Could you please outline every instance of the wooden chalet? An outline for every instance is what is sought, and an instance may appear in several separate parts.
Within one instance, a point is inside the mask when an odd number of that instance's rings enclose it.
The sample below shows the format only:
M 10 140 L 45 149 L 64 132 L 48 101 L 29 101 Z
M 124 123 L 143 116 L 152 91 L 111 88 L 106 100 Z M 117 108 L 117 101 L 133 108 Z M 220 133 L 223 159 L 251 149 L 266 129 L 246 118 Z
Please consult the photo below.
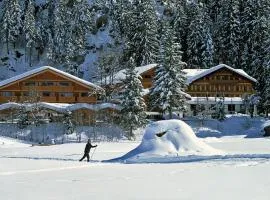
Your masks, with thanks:
M 242 70 L 238 69 L 234 69 L 226 65 L 222 64 L 215 67 L 205 70 L 198 70 L 186 69 L 187 76 L 191 76 L 187 78 L 188 87 L 186 92 L 193 97 L 243 97 L 243 95 L 249 95 L 255 93 L 254 87 L 256 80 L 248 75 Z M 194 74 L 192 75 L 189 74 Z
M 239 112 L 242 110 L 243 100 L 244 97 L 255 93 L 254 87 L 256 80 L 241 69 L 235 69 L 231 67 L 224 64 L 221 64 L 216 66 L 209 69 L 183 69 L 186 74 L 187 82 L 187 88 L 185 92 L 191 96 L 191 99 L 187 102 L 190 106 L 188 112 L 191 116 L 197 104 L 209 104 L 213 105 L 222 96 L 225 106 L 225 112 L 230 113 Z M 155 72 L 156 64 L 152 64 L 146 66 L 138 67 L 136 68 L 138 76 L 141 76 L 142 85 L 146 90 L 151 88 L 153 83 L 153 79 L 155 76 Z M 121 70 L 115 77 L 115 82 L 120 84 L 120 80 L 124 79 L 125 70 Z M 146 100 L 148 99 L 146 95 Z
M 94 104 L 99 102 L 100 94 L 104 91 L 101 87 L 72 75 L 57 69 L 48 66 L 44 66 L 24 73 L 6 80 L 0 82 L 0 103 L 15 102 L 34 102 L 38 101 L 42 102 L 61 103 L 87 103 Z

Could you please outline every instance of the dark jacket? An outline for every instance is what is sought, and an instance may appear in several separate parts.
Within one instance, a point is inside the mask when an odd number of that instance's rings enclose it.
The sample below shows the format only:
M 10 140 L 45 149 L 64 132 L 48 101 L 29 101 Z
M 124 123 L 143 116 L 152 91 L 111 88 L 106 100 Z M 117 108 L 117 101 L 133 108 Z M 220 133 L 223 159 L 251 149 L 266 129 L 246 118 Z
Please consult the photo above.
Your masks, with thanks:
M 92 145 L 91 143 L 87 143 L 85 147 L 84 153 L 89 154 L 91 148 L 93 147 L 97 147 L 97 145 Z

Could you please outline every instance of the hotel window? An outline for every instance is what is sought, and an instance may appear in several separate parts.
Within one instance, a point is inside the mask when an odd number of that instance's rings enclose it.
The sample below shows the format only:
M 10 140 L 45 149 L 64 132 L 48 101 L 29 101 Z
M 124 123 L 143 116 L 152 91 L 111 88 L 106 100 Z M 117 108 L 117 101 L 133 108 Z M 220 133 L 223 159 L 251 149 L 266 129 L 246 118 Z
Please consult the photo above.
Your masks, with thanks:
M 43 82 L 42 81 L 41 86 L 53 86 L 55 84 L 52 82 Z
M 73 97 L 73 93 L 68 92 L 66 93 L 62 92 L 64 93 L 59 93 L 60 95 L 60 97 Z
M 25 82 L 25 86 L 35 86 L 36 85 L 35 82 Z
M 144 78 L 151 78 L 151 75 L 144 75 Z
M 70 83 L 68 82 L 59 82 L 59 86 L 70 86 Z
M 231 112 L 235 112 L 235 105 L 233 104 L 229 104 L 228 107 L 228 111 Z
M 51 93 L 52 92 L 42 92 L 42 96 L 44 97 L 48 97 L 52 96 Z
M 30 93 L 28 92 L 23 92 L 23 94 L 22 92 L 23 96 L 30 96 Z
M 85 93 L 81 93 L 81 97 L 88 97 L 89 96 L 87 92 L 83 92 Z
M 13 92 L 7 92 L 9 91 L 5 92 L 1 92 L 1 96 L 8 97 L 9 97 L 13 96 Z

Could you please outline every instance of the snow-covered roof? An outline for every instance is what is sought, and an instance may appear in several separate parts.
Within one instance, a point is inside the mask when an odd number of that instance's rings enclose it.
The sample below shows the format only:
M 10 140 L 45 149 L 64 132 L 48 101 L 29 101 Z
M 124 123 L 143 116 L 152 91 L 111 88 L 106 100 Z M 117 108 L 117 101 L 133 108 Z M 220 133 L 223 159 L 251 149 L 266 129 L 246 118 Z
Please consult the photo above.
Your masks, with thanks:
M 241 97 L 225 97 L 221 99 L 217 97 L 191 97 L 191 100 L 187 101 L 188 104 L 214 104 L 218 101 L 220 101 L 220 100 L 224 102 L 224 104 L 239 104 L 237 105 L 243 104 L 243 101 Z
M 226 68 L 248 79 L 254 82 L 258 82 L 254 78 L 250 76 L 245 72 L 241 69 L 235 69 L 227 65 L 223 64 L 219 64 L 219 65 L 213 67 L 209 69 L 186 69 L 184 70 L 187 74 L 187 84 L 189 84 L 205 76 L 218 70 L 222 68 Z M 197 72 L 195 71 L 197 70 Z
M 110 108 L 116 110 L 121 110 L 121 107 L 118 105 L 110 103 L 94 104 L 81 103 L 73 104 L 54 103 L 40 102 L 36 104 L 29 104 L 31 103 L 21 104 L 12 102 L 8 102 L 10 103 L 0 104 L 0 111 L 3 110 L 14 108 L 17 109 L 21 106 L 23 106 L 29 109 L 29 108 L 37 106 L 41 108 L 44 108 L 56 111 L 57 112 L 63 113 L 67 111 L 73 111 L 81 109 L 87 109 L 97 111 Z
M 151 64 L 143 66 L 139 67 L 136 67 L 137 74 L 138 76 L 151 69 L 156 67 L 158 65 L 156 64 Z M 124 70 L 121 70 L 115 74 L 114 79 L 114 83 L 119 83 L 126 78 L 126 69 L 122 69 Z M 108 80 L 107 82 L 109 82 Z M 109 81 L 109 78 L 108 79 Z
M 189 84 L 193 82 L 198 79 L 203 77 L 220 69 L 225 67 L 226 68 L 254 82 L 257 80 L 250 76 L 245 72 L 241 69 L 235 69 L 225 64 L 220 64 L 218 65 L 213 67 L 209 69 L 186 69 L 182 70 L 186 73 L 185 75 L 187 79 L 187 84 Z M 138 67 L 136 69 L 138 76 L 151 69 L 156 67 L 158 65 L 156 64 L 149 64 L 149 65 Z M 124 69 L 115 74 L 114 83 L 118 83 L 125 79 L 125 74 L 126 70 Z
M 50 70 L 55 72 L 66 77 L 74 80 L 81 83 L 81 84 L 95 88 L 98 90 L 103 90 L 103 89 L 95 84 L 92 83 L 82 79 L 70 74 L 52 67 L 48 66 L 44 66 L 26 72 L 19 75 L 13 77 L 0 82 L 0 87 L 2 87 L 9 84 L 14 82 L 17 81 L 24 79 L 28 77 L 39 73 L 46 70 Z

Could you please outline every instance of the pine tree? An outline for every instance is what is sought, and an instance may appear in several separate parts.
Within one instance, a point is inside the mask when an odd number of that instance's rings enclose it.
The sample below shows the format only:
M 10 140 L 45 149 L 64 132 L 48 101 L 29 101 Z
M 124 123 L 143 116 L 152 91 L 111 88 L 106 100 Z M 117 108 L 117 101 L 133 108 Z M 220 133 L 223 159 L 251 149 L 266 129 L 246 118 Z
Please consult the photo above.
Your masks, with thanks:
M 186 86 L 186 79 L 183 70 L 186 64 L 181 61 L 181 56 L 182 52 L 180 50 L 180 44 L 176 42 L 176 39 L 174 35 L 173 29 L 170 27 L 169 22 L 165 22 L 163 36 L 161 44 L 161 54 L 159 64 L 156 71 L 156 76 L 154 79 L 154 83 L 150 93 L 152 101 L 152 106 L 161 109 L 163 113 L 168 111 L 171 119 L 172 117 L 172 113 L 173 109 L 177 109 L 179 111 L 185 111 L 185 95 L 183 92 Z
M 126 59 L 133 55 L 136 65 L 139 66 L 144 65 L 156 62 L 159 48 L 158 41 L 158 34 L 157 17 L 156 13 L 155 4 L 153 0 L 146 1 L 138 0 L 134 0 L 131 8 L 126 14 L 128 18 L 129 23 L 127 29 L 125 39 L 126 37 L 126 49 L 125 47 Z
M 35 9 L 33 0 L 28 0 L 28 2 L 25 15 L 24 25 L 25 43 L 25 49 L 29 48 L 29 66 L 32 67 L 32 50 L 38 37 L 36 27 L 35 18 L 34 13 Z
M 104 51 L 100 56 L 98 60 L 98 70 L 97 75 L 98 73 L 98 78 L 101 84 L 102 85 L 107 86 L 103 89 L 105 89 L 105 101 L 108 102 L 110 101 L 114 92 L 116 92 L 114 83 L 115 84 L 114 80 L 116 72 L 118 72 L 120 69 L 120 53 L 117 52 L 119 52 L 118 49 L 111 50 L 110 47 L 108 51 Z
M 210 19 L 206 12 L 206 8 L 199 4 L 192 3 L 188 6 L 190 6 L 190 12 L 194 14 L 189 15 L 192 18 L 188 28 L 187 43 L 187 48 L 188 64 L 193 68 L 209 68 L 212 63 L 213 49 L 212 35 L 210 29 Z
M 136 128 L 140 127 L 145 124 L 146 120 L 146 112 L 145 114 L 146 106 L 143 98 L 142 91 L 143 87 L 141 82 L 138 76 L 135 68 L 135 64 L 133 58 L 130 58 L 126 72 L 126 77 L 124 81 L 123 82 L 124 87 L 121 101 L 122 111 L 121 109 L 122 118 L 121 123 L 124 128 L 128 131 L 128 136 L 127 134 L 128 139 L 130 139 L 134 137 L 134 133 L 133 132 Z
M 19 38 L 20 32 L 21 26 L 22 28 L 22 23 L 21 19 L 22 13 L 18 0 L 4 0 L 3 3 L 3 14 L 1 20 L 1 28 L 0 33 L 1 31 L 1 36 L 6 44 L 6 50 L 8 55 L 10 50 L 9 44 L 12 43 L 14 47 L 16 43 Z
M 64 112 L 63 120 L 63 124 L 64 124 L 66 129 L 65 134 L 68 135 L 73 133 L 75 129 L 75 126 L 73 122 L 72 121 L 72 112 L 68 110 L 65 114 Z
M 53 40 L 54 40 L 53 51 L 52 56 L 53 54 L 53 61 L 60 63 L 64 61 L 65 55 L 65 49 L 67 34 L 70 31 L 69 28 L 67 20 L 67 16 L 68 10 L 67 12 L 67 7 L 64 0 L 60 0 L 56 3 L 55 7 L 54 12 L 55 21 L 54 22 L 53 33 L 54 31 Z
M 220 11 L 217 16 L 217 20 L 215 28 L 215 32 L 214 36 L 215 40 L 216 58 L 216 63 L 224 63 L 235 68 L 239 67 L 240 59 L 239 53 L 240 31 L 239 0 L 221 0 L 221 6 Z
M 258 105 L 258 113 L 265 113 L 269 110 L 265 107 L 268 103 L 267 102 L 268 95 L 266 92 L 268 87 L 269 75 L 269 50 L 270 24 L 269 25 L 270 18 L 269 14 L 270 12 L 270 2 L 266 0 L 262 0 L 258 1 L 246 0 L 248 1 L 241 1 L 242 12 L 241 23 L 241 36 L 242 34 L 241 42 L 244 44 L 241 50 L 242 54 L 241 61 L 241 66 L 247 73 L 252 75 L 253 77 L 257 79 L 256 90 L 261 99 Z
M 212 116 L 220 121 L 222 121 L 226 118 L 225 113 L 224 100 L 225 99 L 221 98 L 220 99 L 216 101 L 215 110 L 214 116 Z

